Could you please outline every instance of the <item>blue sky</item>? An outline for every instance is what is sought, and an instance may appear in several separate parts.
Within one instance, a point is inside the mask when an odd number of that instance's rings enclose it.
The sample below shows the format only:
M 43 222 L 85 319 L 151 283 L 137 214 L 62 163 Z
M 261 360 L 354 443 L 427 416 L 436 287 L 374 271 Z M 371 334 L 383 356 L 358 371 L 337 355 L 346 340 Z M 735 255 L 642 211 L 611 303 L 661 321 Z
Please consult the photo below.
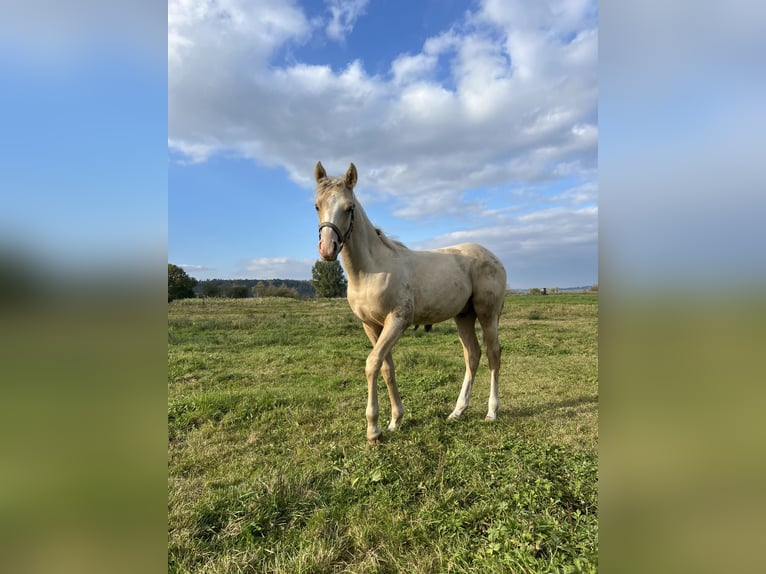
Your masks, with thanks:
M 318 259 L 312 176 L 315 161 L 321 160 L 330 174 L 341 174 L 352 160 L 359 170 L 357 194 L 374 223 L 412 248 L 433 248 L 464 241 L 476 241 L 494 250 L 506 265 L 511 287 L 590 285 L 597 282 L 597 139 L 597 9 L 594 2 L 402 1 L 329 0 L 324 2 L 173 0 L 168 4 L 168 259 L 196 278 L 309 278 L 312 265 Z

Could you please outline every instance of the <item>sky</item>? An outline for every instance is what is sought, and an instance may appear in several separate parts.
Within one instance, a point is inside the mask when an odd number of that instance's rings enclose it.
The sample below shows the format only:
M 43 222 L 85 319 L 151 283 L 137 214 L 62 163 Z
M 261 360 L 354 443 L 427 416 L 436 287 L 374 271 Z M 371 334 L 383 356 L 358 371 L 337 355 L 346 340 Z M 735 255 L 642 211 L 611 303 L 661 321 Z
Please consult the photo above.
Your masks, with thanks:
M 330 175 L 341 175 L 352 161 L 360 173 L 355 193 L 374 224 L 412 249 L 430 249 L 467 241 L 481 243 L 497 254 L 507 269 L 509 286 L 514 288 L 583 286 L 598 283 L 598 15 L 596 2 L 573 0 L 542 2 L 500 1 L 424 1 L 326 0 L 322 2 L 219 0 L 171 0 L 168 4 L 168 260 L 197 278 L 309 279 L 317 254 L 317 222 L 313 204 L 313 166 L 321 160 Z

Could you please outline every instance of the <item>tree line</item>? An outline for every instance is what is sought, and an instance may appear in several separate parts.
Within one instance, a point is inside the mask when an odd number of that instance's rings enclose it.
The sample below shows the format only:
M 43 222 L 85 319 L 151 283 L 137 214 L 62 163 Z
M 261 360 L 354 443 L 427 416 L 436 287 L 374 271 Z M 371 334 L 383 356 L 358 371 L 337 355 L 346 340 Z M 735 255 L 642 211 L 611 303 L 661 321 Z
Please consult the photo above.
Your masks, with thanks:
M 201 297 L 218 297 L 233 298 L 266 297 L 308 298 L 319 297 L 346 297 L 347 282 L 342 269 L 338 261 L 329 262 L 317 261 L 312 269 L 312 280 L 296 280 L 222 279 L 199 280 L 188 275 L 185 270 L 174 264 L 168 263 L 168 302 L 177 299 Z

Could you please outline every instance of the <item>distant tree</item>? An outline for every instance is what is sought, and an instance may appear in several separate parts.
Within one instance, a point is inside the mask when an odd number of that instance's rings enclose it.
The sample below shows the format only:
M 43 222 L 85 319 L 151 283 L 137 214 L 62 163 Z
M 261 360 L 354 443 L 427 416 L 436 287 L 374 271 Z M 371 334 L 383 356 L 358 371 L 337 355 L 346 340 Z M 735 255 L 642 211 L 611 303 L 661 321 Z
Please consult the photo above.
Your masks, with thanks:
M 347 289 L 347 282 L 340 264 L 337 260 L 329 262 L 320 260 L 317 260 L 312 269 L 312 278 L 311 282 L 315 289 L 317 297 L 345 297 Z
M 232 298 L 247 298 L 250 294 L 250 289 L 246 285 L 238 284 L 234 284 L 229 287 L 229 296 Z
M 198 282 L 195 278 L 189 276 L 180 266 L 168 263 L 168 303 L 174 299 L 191 298 L 195 297 L 193 289 Z
M 259 281 L 253 288 L 253 297 L 271 297 L 298 298 L 300 297 L 297 289 L 288 287 L 284 281 L 278 286 L 275 286 L 273 281 L 269 281 L 268 285 L 265 285 L 263 281 Z
M 263 281 L 258 281 L 254 287 L 253 285 L 253 297 L 263 297 L 267 296 L 267 288 Z
M 202 288 L 202 292 L 205 297 L 221 297 L 222 292 L 221 287 L 217 282 L 210 280 L 203 282 Z
M 288 287 L 283 281 L 279 286 L 275 288 L 275 292 L 274 295 L 278 297 L 291 298 L 299 299 L 299 295 L 297 290 L 293 288 Z

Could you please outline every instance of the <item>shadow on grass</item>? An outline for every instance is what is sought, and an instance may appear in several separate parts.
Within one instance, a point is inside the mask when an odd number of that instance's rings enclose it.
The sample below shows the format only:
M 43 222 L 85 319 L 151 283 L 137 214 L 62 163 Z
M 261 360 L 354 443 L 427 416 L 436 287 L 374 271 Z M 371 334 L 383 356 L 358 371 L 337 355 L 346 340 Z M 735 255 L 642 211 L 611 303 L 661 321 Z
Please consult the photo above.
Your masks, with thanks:
M 563 408 L 577 407 L 583 405 L 598 403 L 598 395 L 583 395 L 579 397 L 553 402 L 544 403 L 537 405 L 525 406 L 521 407 L 517 406 L 505 410 L 505 415 L 511 418 L 520 417 L 530 417 L 538 415 L 545 412 Z
M 501 404 L 498 414 L 498 420 L 512 420 L 519 417 L 532 417 L 548 411 L 565 408 L 571 408 L 589 404 L 598 405 L 598 395 L 581 395 L 579 397 L 527 406 L 505 406 Z M 436 412 L 432 409 L 425 413 L 418 413 L 413 416 L 405 416 L 407 426 L 411 428 L 419 428 L 431 426 L 438 421 L 457 423 L 461 421 L 477 418 L 483 418 L 486 408 L 483 402 L 477 411 L 472 402 L 471 407 L 460 417 L 448 422 L 447 417 L 451 411 L 450 409 Z
M 381 439 L 382 444 L 397 436 L 406 437 L 410 439 L 416 438 L 419 434 L 428 433 L 442 441 L 452 442 L 455 438 L 454 427 L 466 423 L 480 421 L 485 424 L 494 424 L 484 420 L 485 406 L 482 402 L 481 408 L 477 410 L 473 404 L 460 418 L 450 420 L 446 419 L 452 409 L 447 409 L 443 411 L 431 408 L 413 414 L 406 410 L 401 428 L 393 433 L 386 428 L 389 421 L 386 415 L 382 413 L 379 423 L 383 432 Z M 537 405 L 501 407 L 497 422 L 508 423 L 521 418 L 530 418 L 546 412 L 586 405 L 598 405 L 598 395 L 583 395 L 578 397 L 559 401 L 543 403 Z

